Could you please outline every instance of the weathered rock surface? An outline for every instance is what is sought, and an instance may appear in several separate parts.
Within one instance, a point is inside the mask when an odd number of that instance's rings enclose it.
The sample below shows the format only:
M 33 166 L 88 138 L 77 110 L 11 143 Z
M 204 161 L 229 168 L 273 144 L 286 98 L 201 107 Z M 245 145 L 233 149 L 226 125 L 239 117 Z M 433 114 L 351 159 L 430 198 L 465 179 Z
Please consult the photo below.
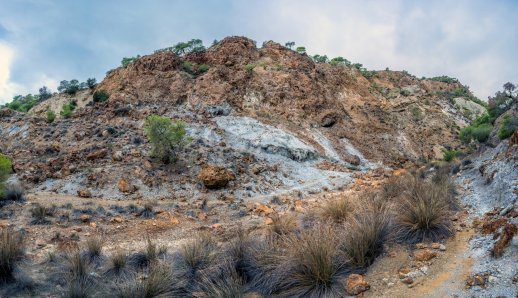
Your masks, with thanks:
M 198 176 L 198 177 L 207 188 L 214 189 L 224 187 L 231 181 L 235 179 L 235 175 L 230 171 L 223 167 L 217 166 L 208 165 L 203 167 Z

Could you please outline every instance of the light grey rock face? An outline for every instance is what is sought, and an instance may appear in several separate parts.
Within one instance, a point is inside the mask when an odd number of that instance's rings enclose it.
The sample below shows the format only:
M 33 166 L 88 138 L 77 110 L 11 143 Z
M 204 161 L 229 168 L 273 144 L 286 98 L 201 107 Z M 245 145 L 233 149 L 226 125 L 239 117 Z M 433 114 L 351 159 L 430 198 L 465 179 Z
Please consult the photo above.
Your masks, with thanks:
M 243 149 L 256 148 L 270 154 L 281 155 L 296 161 L 304 161 L 313 160 L 319 157 L 318 151 L 312 147 L 306 144 L 296 137 L 285 131 L 262 123 L 252 118 L 246 117 L 239 117 L 228 116 L 216 118 L 217 126 L 235 138 L 234 144 L 246 147 Z

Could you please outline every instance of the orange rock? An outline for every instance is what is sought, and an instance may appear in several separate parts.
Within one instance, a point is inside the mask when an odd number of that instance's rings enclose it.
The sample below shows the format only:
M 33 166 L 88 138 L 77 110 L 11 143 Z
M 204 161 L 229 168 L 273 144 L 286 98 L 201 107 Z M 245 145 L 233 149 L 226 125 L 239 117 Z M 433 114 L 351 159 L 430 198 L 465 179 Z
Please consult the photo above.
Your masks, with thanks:
M 256 203 L 255 206 L 255 210 L 258 214 L 259 213 L 266 215 L 270 214 L 274 212 L 274 209 L 265 205 L 258 203 Z
M 266 219 L 265 217 L 264 223 L 265 225 L 269 225 L 273 224 L 273 219 L 269 218 L 268 216 Z
M 223 167 L 218 166 L 206 165 L 202 169 L 198 176 L 198 180 L 199 178 L 207 188 L 212 189 L 221 188 L 227 185 L 229 181 L 234 180 L 236 176 L 232 172 L 228 170 Z
M 115 217 L 111 219 L 110 220 L 111 223 L 122 223 L 124 221 L 122 217 L 118 216 Z
M 118 190 L 124 193 L 133 193 L 136 191 L 136 187 L 130 184 L 125 178 L 121 178 L 118 183 Z
M 78 196 L 82 198 L 90 198 L 92 196 L 91 192 L 87 189 L 81 189 L 77 191 Z
M 86 214 L 82 214 L 80 217 L 80 220 L 85 223 L 90 221 L 91 217 L 91 216 Z
M 393 171 L 393 175 L 397 177 L 404 175 L 408 172 L 407 171 L 406 169 L 400 169 Z
M 213 229 L 219 229 L 223 226 L 221 224 L 217 223 L 215 224 L 214 224 L 210 227 Z
M 357 274 L 352 274 L 348 276 L 346 283 L 346 289 L 349 295 L 357 295 L 368 290 L 370 286 L 366 281 L 364 277 L 364 276 Z
M 90 225 L 91 227 L 95 229 L 96 227 L 97 229 L 97 224 L 95 222 L 91 222 Z
M 437 242 L 433 243 L 432 242 L 431 247 L 433 249 L 440 249 L 441 245 L 440 243 L 435 243 Z
M 424 250 L 416 252 L 414 256 L 415 260 L 418 261 L 428 261 L 436 257 L 438 253 L 429 249 L 424 249 Z
M 206 213 L 204 212 L 200 212 L 198 215 L 198 219 L 203 221 L 207 220 L 208 217 Z

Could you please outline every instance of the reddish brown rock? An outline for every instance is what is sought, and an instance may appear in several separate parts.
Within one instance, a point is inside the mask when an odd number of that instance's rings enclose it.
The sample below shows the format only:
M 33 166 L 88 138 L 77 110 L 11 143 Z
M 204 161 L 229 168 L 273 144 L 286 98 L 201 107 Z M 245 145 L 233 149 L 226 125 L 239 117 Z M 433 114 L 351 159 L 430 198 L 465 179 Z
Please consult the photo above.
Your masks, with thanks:
M 357 295 L 368 290 L 370 286 L 365 279 L 364 276 L 357 274 L 352 274 L 348 276 L 346 283 L 346 289 L 348 294 L 353 295 Z
M 100 149 L 89 153 L 86 157 L 87 160 L 93 160 L 103 158 L 107 156 L 108 154 L 108 150 L 104 149 Z
M 80 220 L 85 223 L 90 221 L 91 217 L 91 216 L 86 214 L 82 214 L 80 217 Z
M 503 255 L 505 249 L 512 240 L 515 235 L 517 234 L 518 230 L 517 226 L 514 224 L 509 223 L 504 226 L 504 227 L 502 231 L 491 252 L 494 257 L 499 257 Z
M 215 189 L 224 187 L 231 181 L 235 179 L 235 175 L 229 170 L 220 166 L 216 166 L 208 165 L 204 166 L 198 176 L 198 177 L 208 189 Z
M 118 183 L 118 190 L 124 193 L 133 193 L 136 191 L 136 187 L 128 182 L 125 178 L 121 178 Z
M 91 192 L 87 189 L 81 189 L 77 191 L 78 196 L 82 198 L 91 198 L 92 196 Z
M 436 257 L 437 256 L 437 252 L 428 249 L 424 249 L 415 253 L 414 257 L 416 261 L 421 261 L 419 262 L 428 261 Z

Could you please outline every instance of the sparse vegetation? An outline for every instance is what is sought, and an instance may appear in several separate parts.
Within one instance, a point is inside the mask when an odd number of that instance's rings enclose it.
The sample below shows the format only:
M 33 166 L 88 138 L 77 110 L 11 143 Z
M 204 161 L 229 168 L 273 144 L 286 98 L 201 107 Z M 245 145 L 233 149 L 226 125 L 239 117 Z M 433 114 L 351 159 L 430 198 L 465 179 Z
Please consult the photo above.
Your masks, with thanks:
M 302 46 L 300 46 L 296 48 L 295 51 L 300 54 L 306 54 L 306 48 Z
M 109 98 L 110 96 L 108 92 L 104 90 L 98 90 L 100 91 L 96 91 L 93 95 L 93 101 L 97 103 L 98 102 L 106 102 Z
M 30 211 L 32 217 L 31 224 L 36 225 L 41 225 L 50 224 L 50 222 L 47 218 L 47 216 L 49 216 L 53 215 L 53 210 L 46 207 L 44 206 L 38 205 L 34 207 L 33 207 Z
M 64 104 L 60 113 L 61 116 L 66 119 L 71 117 L 73 112 L 75 109 L 77 105 L 75 101 L 71 101 L 68 103 Z
M 255 64 L 246 64 L 248 65 L 244 65 L 246 66 L 244 67 L 247 72 L 252 72 L 253 70 L 256 66 Z
M 158 158 L 165 163 L 175 162 L 178 158 L 178 154 L 190 140 L 186 133 L 184 122 L 178 121 L 173 123 L 170 118 L 163 117 L 156 115 L 151 115 L 146 118 L 144 129 L 146 137 L 152 145 L 152 149 L 151 156 Z
M 18 263 L 22 258 L 24 254 L 24 242 L 21 234 L 5 227 L 0 230 L 0 284 L 4 282 L 8 282 L 14 279 L 13 274 L 16 267 Z
M 443 154 L 444 161 L 449 162 L 451 161 L 459 155 L 461 153 L 457 150 L 445 150 L 444 149 Z
M 138 55 L 137 56 L 131 57 L 123 57 L 123 60 L 122 58 L 121 63 L 122 67 L 126 67 L 138 60 L 142 56 Z
M 6 193 L 5 192 L 5 182 L 12 171 L 12 163 L 10 158 L 0 153 L 0 201 L 1 201 L 6 198 L 5 197 Z
M 327 202 L 322 208 L 321 215 L 324 220 L 331 220 L 337 223 L 341 223 L 346 221 L 353 210 L 352 205 L 348 198 L 344 197 L 338 199 Z
M 397 239 L 400 241 L 414 243 L 426 241 L 436 241 L 451 236 L 453 232 L 451 220 L 451 208 L 453 199 L 448 189 L 442 185 L 427 181 L 417 177 L 407 176 L 400 179 L 405 179 L 405 188 L 402 194 L 397 198 L 397 208 L 395 222 Z
M 502 121 L 500 128 L 498 132 L 498 137 L 502 140 L 508 138 L 512 135 L 514 131 L 518 129 L 518 116 L 514 115 L 505 115 L 505 116 Z
M 450 77 L 443 75 L 444 76 L 439 76 L 430 78 L 430 80 L 435 81 L 446 83 L 458 83 L 458 79 Z
M 86 250 L 84 254 L 84 257 L 91 261 L 97 261 L 101 259 L 102 255 L 102 250 L 104 242 L 102 238 L 99 236 L 90 236 L 86 241 Z
M 48 106 L 46 113 L 47 122 L 49 123 L 53 123 L 55 121 L 56 115 L 54 111 L 49 107 Z

